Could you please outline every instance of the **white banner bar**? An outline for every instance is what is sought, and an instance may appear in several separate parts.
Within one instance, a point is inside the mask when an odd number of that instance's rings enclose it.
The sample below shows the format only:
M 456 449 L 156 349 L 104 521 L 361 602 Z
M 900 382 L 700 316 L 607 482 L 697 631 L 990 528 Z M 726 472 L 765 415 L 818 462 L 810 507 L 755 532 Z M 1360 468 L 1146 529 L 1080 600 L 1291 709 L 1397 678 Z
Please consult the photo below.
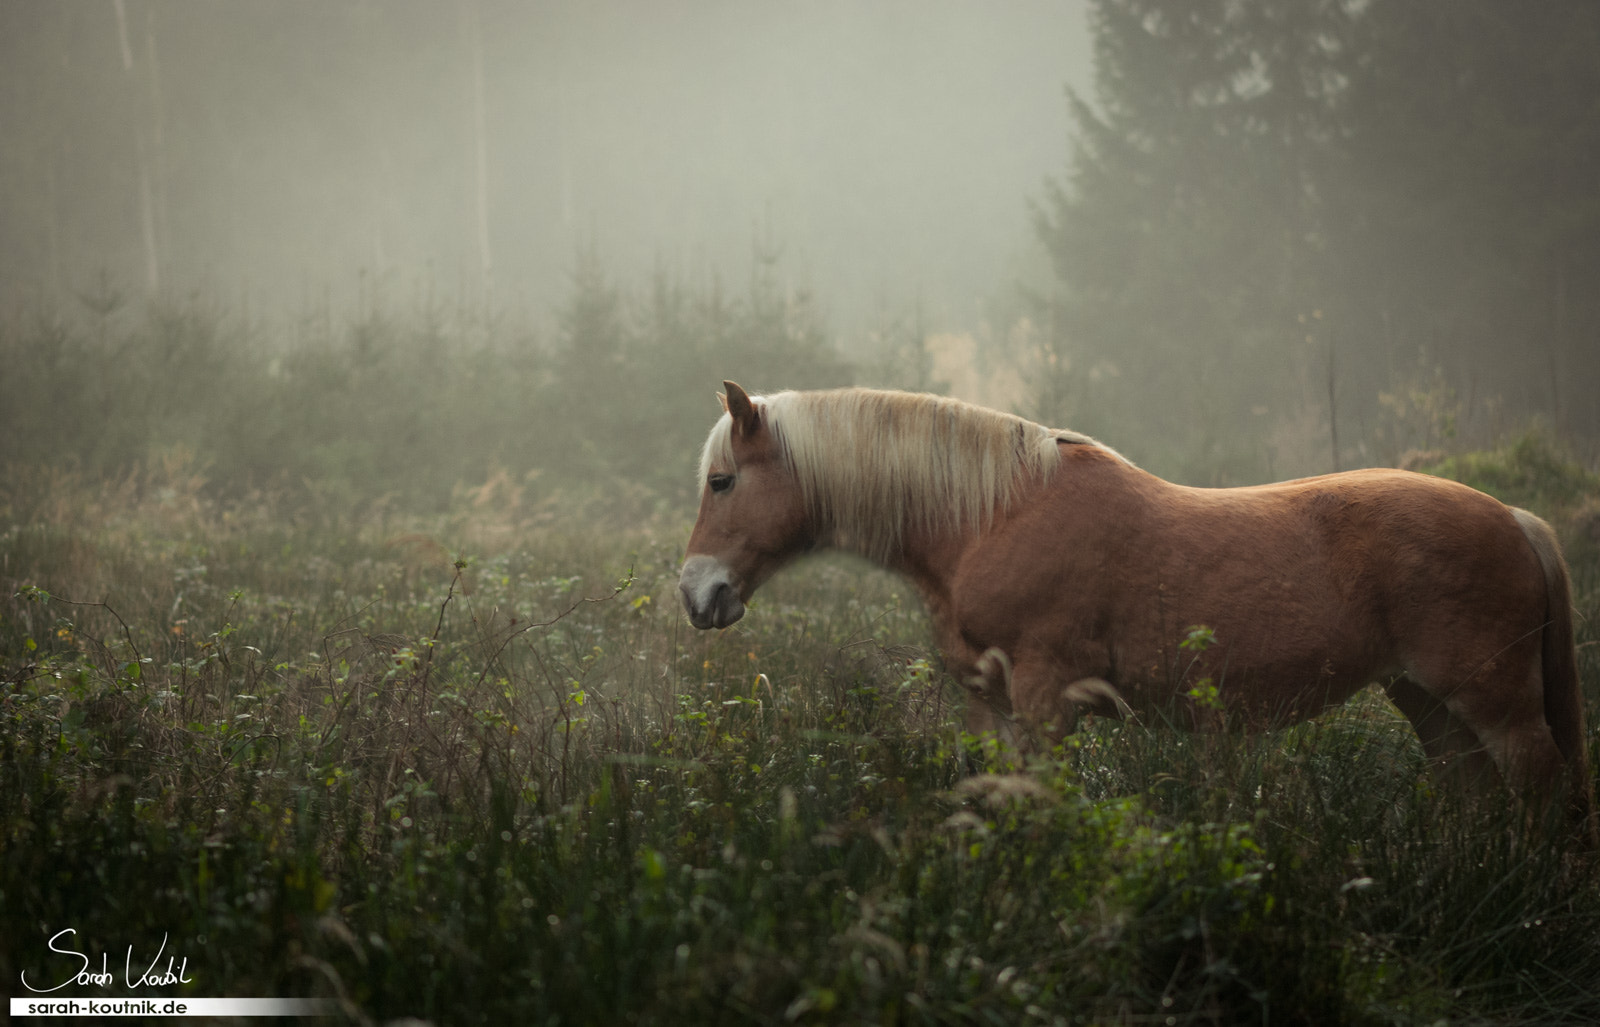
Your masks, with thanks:
M 334 1004 L 329 1000 L 295 998 L 73 998 L 42 996 L 10 999 L 10 1016 L 52 1018 L 81 1017 L 289 1017 L 332 1015 L 335 1011 Z

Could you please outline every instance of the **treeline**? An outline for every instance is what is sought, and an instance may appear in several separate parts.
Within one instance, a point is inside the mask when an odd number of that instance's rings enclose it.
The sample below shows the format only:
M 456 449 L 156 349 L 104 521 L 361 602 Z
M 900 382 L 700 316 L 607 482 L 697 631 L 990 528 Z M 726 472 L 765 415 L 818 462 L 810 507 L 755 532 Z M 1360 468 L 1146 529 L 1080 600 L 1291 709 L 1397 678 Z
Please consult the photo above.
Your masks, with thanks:
M 1097 78 L 1094 98 L 1072 97 L 1075 153 L 1069 170 L 1036 204 L 1036 224 L 1053 261 L 1054 279 L 1031 296 L 1033 375 L 1038 414 L 1103 433 L 1158 465 L 1221 481 L 1400 459 L 1406 450 L 1436 448 L 1462 432 L 1481 443 L 1539 416 L 1569 438 L 1600 436 L 1600 62 L 1600 5 L 1584 0 L 1509 5 L 1498 0 L 1193 0 L 1091 0 Z
M 1044 270 L 977 328 L 972 370 L 1023 415 L 1096 433 L 1156 472 L 1194 483 L 1232 484 L 1367 464 L 1427 463 L 1453 449 L 1487 447 L 1537 421 L 1586 452 L 1600 440 L 1600 45 L 1600 5 L 1581 0 L 1510 6 L 1497 0 L 1193 0 L 1093 0 L 1096 96 L 1072 98 L 1074 158 L 1033 205 Z M 789 284 L 770 240 L 759 240 L 743 282 L 687 278 L 663 268 L 646 282 L 618 282 L 595 252 L 578 254 L 558 314 L 540 331 L 484 309 L 483 299 L 364 302 L 354 316 L 318 315 L 271 327 L 199 300 L 134 307 L 105 282 L 81 291 L 79 310 L 8 319 L 0 328 L 5 404 L 0 414 L 0 463 L 117 476 L 136 466 L 192 466 L 220 494 L 296 489 L 348 504 L 380 495 L 419 510 L 449 505 L 461 489 L 494 480 L 554 510 L 580 494 L 631 495 L 627 510 L 690 501 L 692 458 L 716 409 L 710 393 L 726 377 L 761 390 L 858 382 L 939 389 L 927 339 L 942 328 L 913 315 L 841 345 L 828 329 L 818 298 Z
M 692 284 L 663 269 L 641 288 L 617 283 L 594 252 L 580 254 L 554 328 L 544 334 L 504 316 L 486 315 L 471 301 L 364 302 L 360 311 L 345 317 L 323 312 L 287 324 L 262 322 L 199 300 L 133 306 L 107 285 L 83 297 L 82 309 L 14 318 L 0 328 L 0 365 L 6 368 L 6 402 L 0 418 L 0 466 L 40 468 L 104 479 L 159 472 L 201 478 L 207 495 L 232 501 L 267 492 L 349 506 L 381 500 L 414 511 L 442 510 L 466 490 L 493 480 L 518 493 L 529 506 L 620 502 L 625 513 L 693 502 L 692 467 L 717 409 L 714 394 L 724 377 L 766 388 L 847 385 L 865 365 L 844 360 L 828 336 L 813 297 L 785 283 L 776 256 L 759 249 L 745 284 L 730 289 L 717 280 Z

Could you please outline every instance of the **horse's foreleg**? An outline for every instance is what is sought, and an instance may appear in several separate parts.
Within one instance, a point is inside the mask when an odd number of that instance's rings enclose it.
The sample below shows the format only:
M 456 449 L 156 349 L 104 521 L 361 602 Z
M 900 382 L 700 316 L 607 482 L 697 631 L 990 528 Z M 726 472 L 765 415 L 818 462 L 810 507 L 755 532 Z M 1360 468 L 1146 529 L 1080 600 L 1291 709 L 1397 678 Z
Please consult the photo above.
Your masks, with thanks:
M 1070 702 L 1061 701 L 1053 677 L 1042 673 L 1037 663 L 1025 658 L 1017 665 L 1002 649 L 991 647 L 978 658 L 972 673 L 965 678 L 968 694 L 966 717 L 967 730 L 975 735 L 991 729 L 1010 747 L 1030 751 L 1041 747 L 1048 750 L 1071 730 L 1075 722 L 1075 709 Z
M 1009 747 L 1016 744 L 1015 723 L 1011 693 L 1012 666 L 1009 657 L 998 648 L 991 648 L 980 655 L 972 672 L 964 677 L 968 700 L 964 713 L 964 725 L 966 732 L 977 737 L 991 732 Z
M 1131 711 L 1113 686 L 1101 678 L 1081 673 L 1072 673 L 1055 659 L 1024 653 L 1015 660 L 998 648 L 989 648 L 977 660 L 973 672 L 964 679 L 968 689 L 967 726 L 969 731 L 993 730 L 1008 744 L 1027 751 L 1049 751 L 1075 729 L 1080 712 L 1100 712 L 1120 718 L 1128 716 Z
M 1133 712 L 1114 686 L 1093 672 L 1064 667 L 1051 660 L 1029 661 L 1019 660 L 1011 678 L 1010 694 L 1018 724 L 1032 737 L 1040 741 L 1047 751 L 1076 729 L 1079 716 L 1085 712 L 1128 720 Z

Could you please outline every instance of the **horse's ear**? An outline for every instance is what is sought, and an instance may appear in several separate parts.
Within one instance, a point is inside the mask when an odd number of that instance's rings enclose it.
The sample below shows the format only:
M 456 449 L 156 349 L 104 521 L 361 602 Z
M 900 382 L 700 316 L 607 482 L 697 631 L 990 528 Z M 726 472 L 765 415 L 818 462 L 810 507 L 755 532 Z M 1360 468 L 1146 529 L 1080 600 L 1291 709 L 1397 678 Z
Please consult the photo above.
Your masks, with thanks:
M 724 380 L 725 395 L 722 400 L 739 434 L 748 435 L 754 432 L 758 425 L 759 420 L 757 411 L 748 394 L 736 383 Z

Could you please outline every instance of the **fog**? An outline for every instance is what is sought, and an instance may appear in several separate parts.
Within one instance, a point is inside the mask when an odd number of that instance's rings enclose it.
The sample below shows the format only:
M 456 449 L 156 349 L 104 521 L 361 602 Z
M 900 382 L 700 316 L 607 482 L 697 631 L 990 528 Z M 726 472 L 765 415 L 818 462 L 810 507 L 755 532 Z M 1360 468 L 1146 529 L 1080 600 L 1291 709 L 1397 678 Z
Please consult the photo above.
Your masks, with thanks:
M 468 2 L 207 3 L 107 0 L 66 4 L 9 3 L 0 8 L 0 304 L 69 296 L 106 281 L 131 294 L 208 294 L 268 315 L 350 298 L 360 289 L 488 294 L 496 306 L 543 318 L 561 302 L 579 249 L 590 248 L 624 281 L 664 265 L 685 276 L 742 278 L 758 240 L 781 251 L 783 273 L 819 296 L 832 328 L 842 333 L 919 303 L 940 326 L 970 327 L 984 298 L 1003 286 L 1030 242 L 1027 202 L 1068 160 L 1067 88 L 1088 85 L 1088 38 L 1081 4 L 1033 0 L 989 6 L 955 0 L 757 4 L 703 0 L 665 4 L 472 0 Z
M 182 446 L 217 488 L 318 481 L 385 494 L 403 477 L 419 503 L 445 504 L 458 484 L 496 479 L 578 483 L 641 485 L 675 503 L 707 423 L 707 392 L 726 377 L 759 391 L 856 383 L 942 391 L 1097 435 L 1157 474 L 1221 486 L 1380 464 L 1440 469 L 1442 460 L 1532 439 L 1520 452 L 1591 459 L 1600 445 L 1600 158 L 1600 8 L 1590 0 L 1446 0 L 1168 5 L 1155 0 L 824 3 L 214 2 L 87 0 L 0 5 L 0 358 L 12 384 L 0 457 L 108 473 Z

